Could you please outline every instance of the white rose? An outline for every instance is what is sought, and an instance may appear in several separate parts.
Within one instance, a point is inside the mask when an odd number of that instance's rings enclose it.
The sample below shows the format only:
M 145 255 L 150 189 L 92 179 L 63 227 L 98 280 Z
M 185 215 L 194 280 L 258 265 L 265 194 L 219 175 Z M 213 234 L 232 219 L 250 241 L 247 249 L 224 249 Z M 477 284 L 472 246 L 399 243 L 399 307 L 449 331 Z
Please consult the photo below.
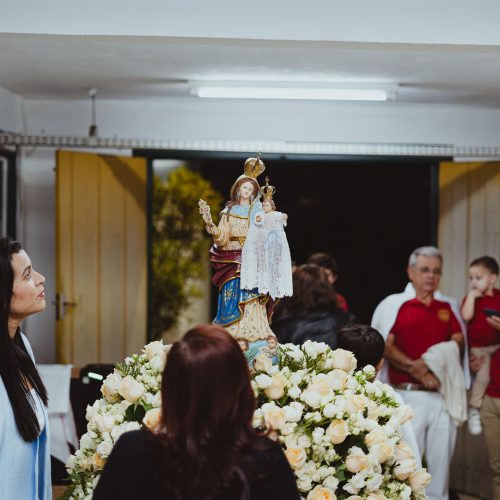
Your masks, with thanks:
M 340 369 L 346 372 L 350 372 L 356 368 L 357 362 L 352 352 L 341 349 L 335 349 L 332 354 L 332 359 L 333 367 Z
M 301 418 L 303 410 L 303 405 L 297 402 L 292 402 L 291 404 L 284 407 L 285 412 L 286 416 L 286 420 L 289 422 L 299 422 Z
M 294 386 L 289 389 L 288 390 L 288 395 L 293 399 L 297 399 L 300 397 L 301 393 L 301 391 L 299 387 L 298 386 Z
M 264 390 L 265 393 L 269 398 L 274 400 L 279 399 L 285 394 L 285 388 L 287 384 L 287 379 L 279 372 L 272 376 L 272 380 L 270 385 L 266 388 Z
M 312 487 L 311 478 L 305 475 L 300 477 L 297 481 L 297 486 L 299 490 L 300 491 L 305 492 L 310 491 Z
M 353 473 L 357 473 L 365 469 L 369 466 L 369 462 L 368 458 L 360 448 L 356 447 L 352 447 L 348 455 L 347 456 L 345 461 L 347 470 Z
M 327 429 L 325 434 L 331 443 L 335 444 L 339 444 L 343 442 L 349 434 L 348 424 L 343 420 L 333 420 Z
M 336 491 L 337 487 L 338 487 L 339 481 L 334 475 L 330 475 L 325 478 L 323 482 L 323 486 L 324 486 L 331 489 L 331 490 Z
M 119 390 L 119 394 L 125 399 L 130 402 L 133 403 L 140 399 L 144 393 L 145 389 L 143 385 L 135 380 L 134 378 L 129 375 L 127 375 L 121 382 Z
M 357 495 L 350 495 L 350 496 L 345 499 L 348 500 L 363 500 L 362 497 L 361 497 Z
M 324 429 L 320 427 L 317 427 L 313 430 L 312 435 L 312 436 L 314 443 L 318 445 L 322 443 L 324 434 L 325 434 L 325 430 Z
M 282 428 L 286 423 L 286 415 L 284 409 L 267 403 L 262 406 L 262 409 L 266 426 L 274 430 L 278 430 Z
M 320 405 L 321 401 L 321 397 L 317 392 L 313 392 L 308 390 L 302 392 L 301 399 L 303 401 L 312 408 L 318 408 Z
M 337 498 L 333 490 L 327 487 L 323 486 L 317 485 L 314 489 L 310 491 L 307 497 L 307 500 L 336 500 Z
M 300 373 L 294 372 L 290 375 L 289 379 L 291 384 L 292 385 L 297 386 L 302 382 L 303 378 L 303 377 Z
M 97 427 L 100 433 L 110 432 L 115 426 L 115 419 L 112 415 L 108 414 L 100 415 L 98 414 L 93 416 L 93 421 Z
M 327 418 L 332 418 L 336 415 L 337 411 L 337 409 L 334 404 L 330 403 L 328 403 L 323 409 L 323 415 Z
M 158 429 L 161 424 L 161 417 L 162 413 L 160 408 L 154 408 L 147 411 L 143 419 L 143 422 L 149 430 L 154 430 Z
M 416 467 L 416 463 L 414 459 L 409 458 L 401 460 L 397 463 L 393 470 L 394 476 L 399 480 L 405 480 L 409 477 L 411 473 L 415 471 Z
M 387 435 L 380 429 L 382 428 L 376 428 L 371 431 L 365 436 L 365 442 L 368 447 L 371 447 L 375 445 L 386 441 L 387 439 Z
M 87 449 L 94 450 L 96 447 L 96 443 L 94 439 L 88 434 L 90 433 L 86 433 L 81 437 L 80 442 L 80 449 L 82 450 Z
M 103 441 L 98 445 L 96 450 L 98 454 L 102 457 L 108 457 L 112 450 L 113 446 L 112 444 L 107 441 Z
M 363 369 L 363 373 L 365 374 L 368 379 L 372 379 L 375 376 L 376 372 L 374 366 L 370 365 L 366 365 Z
M 163 353 L 163 357 L 162 355 L 156 355 L 152 357 L 149 361 L 150 367 L 155 371 L 159 372 L 163 372 L 165 365 L 166 361 L 166 357 Z
M 305 464 L 307 457 L 306 453 L 304 449 L 300 447 L 293 447 L 285 449 L 285 455 L 290 465 L 294 470 L 300 468 Z
M 163 356 L 166 354 L 165 349 L 165 347 L 162 341 L 154 341 L 144 346 L 143 351 L 146 355 L 148 359 L 149 360 L 150 360 L 155 356 Z
M 254 364 L 254 370 L 259 371 L 268 372 L 270 368 L 271 370 L 272 364 L 272 360 L 266 354 L 261 352 L 255 359 Z
M 118 392 L 122 381 L 122 377 L 118 373 L 114 372 L 107 376 L 101 388 L 101 392 L 108 402 L 112 403 L 116 403 L 120 398 Z
M 260 374 L 254 378 L 255 381 L 260 389 L 265 389 L 271 385 L 272 383 L 272 378 L 268 375 L 264 374 Z
M 141 425 L 137 422 L 133 421 L 135 422 L 125 422 L 117 426 L 115 426 L 111 432 L 111 436 L 113 439 L 115 443 L 117 440 L 123 433 L 131 431 L 140 429 Z
M 375 493 L 371 493 L 368 495 L 366 500 L 387 500 L 387 497 L 381 492 L 377 492 Z
M 427 485 L 430 484 L 432 478 L 430 474 L 426 470 L 422 468 L 422 469 L 417 470 L 410 474 L 409 479 L 409 483 L 412 490 L 417 494 L 424 493 L 424 490 Z

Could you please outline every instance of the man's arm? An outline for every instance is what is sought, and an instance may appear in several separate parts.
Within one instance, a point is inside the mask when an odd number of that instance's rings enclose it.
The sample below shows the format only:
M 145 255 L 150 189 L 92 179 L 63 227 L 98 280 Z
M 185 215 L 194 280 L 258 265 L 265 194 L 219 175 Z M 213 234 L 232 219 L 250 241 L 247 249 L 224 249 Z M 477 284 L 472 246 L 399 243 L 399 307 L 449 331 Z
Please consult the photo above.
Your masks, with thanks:
M 421 358 L 414 360 L 409 357 L 395 345 L 395 337 L 393 333 L 389 333 L 387 340 L 384 355 L 388 362 L 395 368 L 408 373 L 426 387 L 430 389 L 435 389 L 439 387 L 439 382 L 432 372 L 428 368 L 425 363 Z
M 463 354 L 464 346 L 464 337 L 463 333 L 459 332 L 451 335 L 451 340 L 455 341 L 458 345 L 461 354 L 462 352 Z

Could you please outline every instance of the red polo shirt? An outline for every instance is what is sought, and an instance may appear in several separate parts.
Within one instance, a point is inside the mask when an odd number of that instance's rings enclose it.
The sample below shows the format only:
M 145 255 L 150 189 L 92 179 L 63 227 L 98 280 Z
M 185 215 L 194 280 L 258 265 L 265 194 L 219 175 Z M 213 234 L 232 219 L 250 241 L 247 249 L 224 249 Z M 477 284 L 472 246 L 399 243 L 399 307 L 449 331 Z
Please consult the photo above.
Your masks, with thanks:
M 486 391 L 486 394 L 491 397 L 500 398 L 500 348 L 492 355 L 490 367 L 490 381 Z
M 428 306 L 416 298 L 405 302 L 399 310 L 395 323 L 390 331 L 394 336 L 395 346 L 413 360 L 419 359 L 432 345 L 451 339 L 451 335 L 462 331 L 461 327 L 447 302 L 439 301 L 434 298 Z M 407 383 L 419 383 L 412 376 L 389 365 L 389 381 L 394 384 Z
M 485 295 L 476 299 L 474 306 L 474 317 L 468 322 L 467 337 L 468 343 L 470 347 L 488 346 L 499 342 L 499 336 L 497 331 L 485 321 L 487 317 L 484 312 L 484 308 L 496 309 L 500 311 L 500 289 L 494 289 L 492 296 Z

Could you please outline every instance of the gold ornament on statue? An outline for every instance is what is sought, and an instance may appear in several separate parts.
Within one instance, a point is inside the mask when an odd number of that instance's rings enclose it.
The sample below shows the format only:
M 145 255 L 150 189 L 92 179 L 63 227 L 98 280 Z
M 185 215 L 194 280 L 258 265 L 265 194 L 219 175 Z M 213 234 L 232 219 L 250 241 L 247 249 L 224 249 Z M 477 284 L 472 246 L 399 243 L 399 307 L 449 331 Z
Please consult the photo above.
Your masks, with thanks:
M 256 158 L 249 158 L 245 161 L 244 168 L 244 174 L 240 175 L 236 180 L 231 188 L 230 195 L 232 199 L 234 190 L 239 181 L 243 179 L 249 179 L 256 180 L 258 176 L 264 172 L 265 168 L 265 164 L 260 158 L 260 153 L 258 153 Z
M 267 176 L 265 179 L 265 186 L 261 187 L 260 190 L 261 193 L 263 198 L 263 201 L 268 200 L 272 200 L 273 196 L 276 192 L 276 188 L 273 186 L 269 185 L 269 179 Z

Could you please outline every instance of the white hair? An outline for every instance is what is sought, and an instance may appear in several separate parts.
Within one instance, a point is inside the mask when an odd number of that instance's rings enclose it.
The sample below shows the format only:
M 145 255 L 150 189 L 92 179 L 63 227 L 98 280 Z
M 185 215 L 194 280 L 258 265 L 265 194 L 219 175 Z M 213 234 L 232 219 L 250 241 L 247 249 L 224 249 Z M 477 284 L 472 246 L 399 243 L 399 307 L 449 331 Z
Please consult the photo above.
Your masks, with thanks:
M 416 261 L 419 256 L 432 257 L 438 257 L 442 264 L 443 259 L 442 255 L 439 249 L 433 246 L 424 246 L 418 248 L 413 251 L 409 258 L 409 266 L 414 267 L 416 266 Z

